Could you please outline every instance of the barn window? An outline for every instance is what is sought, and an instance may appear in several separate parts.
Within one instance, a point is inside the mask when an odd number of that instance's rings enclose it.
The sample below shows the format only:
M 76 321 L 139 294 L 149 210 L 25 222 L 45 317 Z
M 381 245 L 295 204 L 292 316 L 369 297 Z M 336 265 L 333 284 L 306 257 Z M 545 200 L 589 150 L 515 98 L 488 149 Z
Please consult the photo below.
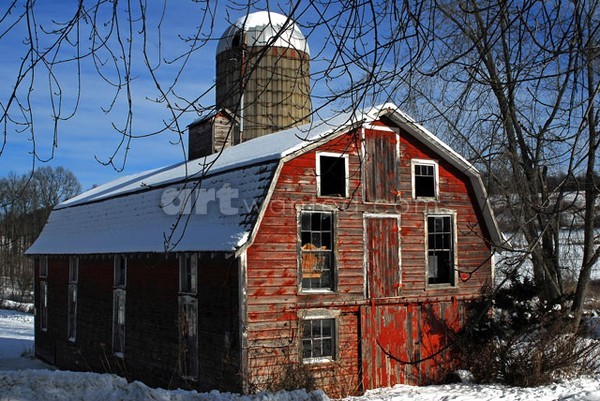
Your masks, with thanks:
M 428 247 L 427 252 L 428 270 L 427 275 L 429 284 L 454 284 L 454 250 L 455 246 L 454 241 L 454 233 L 453 220 L 452 216 L 443 215 L 439 216 L 427 216 Z
M 117 357 L 123 357 L 125 352 L 125 333 L 126 311 L 126 291 L 123 289 L 115 289 L 113 292 L 113 351 Z
M 365 148 L 364 185 L 365 198 L 367 202 L 386 203 L 395 203 L 397 199 L 399 191 L 397 166 L 398 164 L 398 133 L 391 131 L 369 131 L 365 137 L 364 150 Z
M 325 211 L 302 211 L 300 218 L 300 243 L 301 249 L 300 253 L 301 265 L 301 287 L 303 291 L 320 290 L 333 290 L 333 280 L 334 262 L 333 247 L 334 235 L 333 212 Z
M 180 339 L 179 343 L 180 367 L 181 373 L 184 378 L 195 380 L 198 375 L 198 300 L 190 296 L 180 296 L 179 301 L 179 325 Z
M 413 198 L 436 198 L 438 190 L 437 186 L 438 176 L 438 164 L 432 161 L 422 160 L 412 160 L 413 186 Z
M 335 350 L 336 344 L 335 337 L 336 327 L 336 322 L 334 318 L 326 319 L 314 319 L 304 320 L 302 326 L 302 359 L 304 363 L 324 362 L 335 360 Z
M 180 372 L 183 378 L 192 380 L 196 380 L 198 376 L 198 302 L 196 297 L 198 285 L 197 279 L 198 275 L 198 254 L 180 254 L 179 259 L 179 281 L 180 285 L 178 326 L 179 324 L 179 354 Z
M 39 278 L 40 276 L 39 289 L 39 326 L 42 331 L 47 331 L 48 325 L 48 284 L 46 280 L 45 280 L 48 276 L 48 256 L 43 256 L 38 259 Z
M 48 258 L 47 256 L 43 256 L 39 258 L 39 277 L 42 278 L 47 278 L 48 274 Z
M 116 255 L 114 261 L 114 278 L 113 301 L 113 337 L 112 339 L 113 351 L 117 357 L 123 357 L 125 352 L 125 334 L 126 312 L 126 294 L 127 272 L 127 258 L 122 255 Z
M 198 254 L 183 254 L 179 256 L 180 272 L 180 292 L 185 293 L 197 293 L 197 276 Z
M 78 274 L 79 272 L 79 258 L 75 256 L 71 256 L 69 259 L 69 275 L 68 298 L 68 340 L 75 343 L 76 335 L 77 309 Z
M 47 332 L 48 324 L 48 286 L 46 281 L 40 281 L 39 294 L 40 311 L 39 316 L 39 321 L 40 329 Z
M 127 258 L 122 255 L 117 255 L 114 259 L 114 286 L 120 288 L 125 288 L 126 284 L 127 270 Z
M 347 155 L 341 154 L 321 153 L 317 153 L 317 174 L 318 192 L 319 196 L 347 197 L 348 158 Z

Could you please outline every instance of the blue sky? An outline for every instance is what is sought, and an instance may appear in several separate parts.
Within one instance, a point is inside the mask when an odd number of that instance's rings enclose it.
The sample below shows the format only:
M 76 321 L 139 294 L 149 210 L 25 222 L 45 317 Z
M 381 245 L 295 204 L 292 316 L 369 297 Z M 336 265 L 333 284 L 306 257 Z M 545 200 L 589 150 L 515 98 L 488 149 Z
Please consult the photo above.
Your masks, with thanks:
M 132 74 L 132 99 L 134 115 L 132 133 L 140 138 L 133 138 L 125 159 L 125 146 L 119 147 L 122 137 L 112 126 L 124 126 L 127 109 L 125 91 L 121 95 L 109 114 L 102 111 L 110 106 L 115 90 L 98 76 L 90 59 L 86 59 L 80 66 L 72 62 L 58 65 L 53 72 L 60 82 L 63 95 L 61 107 L 64 115 L 69 115 L 77 103 L 78 68 L 80 68 L 81 96 L 75 116 L 59 123 L 58 136 L 54 137 L 52 113 L 49 93 L 57 93 L 56 84 L 51 91 L 48 72 L 42 68 L 36 71 L 31 97 L 35 132 L 35 147 L 39 158 L 48 162 L 35 161 L 36 166 L 49 165 L 66 167 L 75 173 L 85 190 L 120 176 L 179 162 L 185 158 L 178 133 L 168 132 L 146 136 L 162 128 L 169 114 L 164 105 L 147 100 L 157 97 L 157 92 L 145 69 L 139 48 L 142 36 L 134 31 L 134 52 Z M 148 1 L 149 28 L 148 46 L 152 58 L 151 63 L 162 63 L 157 75 L 164 86 L 173 79 L 181 60 L 171 65 L 164 62 L 185 50 L 188 45 L 179 39 L 193 34 L 200 23 L 202 15 L 202 5 L 188 1 L 169 2 L 162 24 L 162 53 L 157 52 L 159 39 L 157 26 L 162 5 L 161 1 Z M 244 10 L 225 6 L 226 2 L 219 2 L 213 19 L 209 17 L 203 26 L 203 33 L 211 38 L 202 48 L 192 54 L 183 73 L 178 79 L 176 95 L 187 98 L 194 98 L 207 91 L 199 104 L 210 107 L 214 102 L 215 56 L 216 42 L 230 22 L 245 14 Z M 10 113 L 14 121 L 7 124 L 6 146 L 0 157 L 0 177 L 11 171 L 26 173 L 33 165 L 31 133 L 27 130 L 20 132 L 22 118 L 14 106 Z M 26 35 L 26 25 L 22 22 L 0 40 L 0 102 L 6 108 L 6 100 L 15 86 L 16 74 L 27 49 L 23 39 Z M 65 20 L 74 13 L 77 2 L 73 0 L 36 2 L 36 17 L 39 24 L 47 30 L 51 21 Z M 198 117 L 197 113 L 189 112 L 178 119 L 181 129 Z M 288 2 L 270 1 L 268 5 L 272 11 L 289 10 Z M 323 44 L 314 42 L 323 36 L 313 34 L 308 37 L 311 53 Z M 115 162 L 117 168 L 124 167 L 120 173 L 111 166 L 104 166 L 98 161 L 107 162 L 116 151 Z M 64 46 L 61 50 L 60 57 L 67 57 L 74 54 L 74 50 Z M 99 62 L 110 62 L 110 54 L 99 52 Z M 80 31 L 83 37 L 89 33 L 89 25 L 82 25 Z M 28 87 L 26 83 L 20 86 L 21 95 L 24 100 Z M 256 5 L 251 11 L 267 8 L 264 2 Z M 314 17 L 308 11 L 299 18 L 310 20 Z M 0 24 L 3 33 L 8 23 L 9 18 Z M 109 78 L 115 79 L 110 69 L 104 69 Z M 10 15 L 18 15 L 19 8 Z M 0 6 L 3 14 L 6 6 Z M 54 140 L 58 146 L 53 149 Z

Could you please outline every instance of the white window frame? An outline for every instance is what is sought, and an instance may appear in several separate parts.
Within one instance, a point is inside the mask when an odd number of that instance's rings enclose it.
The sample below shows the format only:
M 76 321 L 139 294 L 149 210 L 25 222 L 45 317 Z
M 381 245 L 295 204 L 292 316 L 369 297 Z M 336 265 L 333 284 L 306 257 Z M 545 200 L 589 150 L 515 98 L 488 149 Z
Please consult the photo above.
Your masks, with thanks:
M 75 256 L 69 256 L 69 274 L 68 297 L 68 341 L 75 342 L 76 340 L 77 312 L 78 306 L 78 288 L 79 266 L 79 257 Z
M 425 217 L 424 224 L 425 230 L 425 283 L 428 288 L 434 288 L 447 287 L 452 288 L 457 287 L 459 265 L 457 249 L 458 245 L 457 228 L 457 215 L 455 211 L 447 211 L 438 211 L 430 213 L 424 213 Z M 430 217 L 449 217 L 451 221 L 452 239 L 452 254 L 454 270 L 451 274 L 452 282 L 450 283 L 429 283 L 429 229 L 428 218 Z
M 197 294 L 198 286 L 198 266 L 199 258 L 197 253 L 185 253 L 179 255 L 179 292 L 183 294 Z M 188 286 L 188 275 L 189 277 L 189 289 Z
M 339 359 L 339 311 L 334 311 L 332 312 L 326 312 L 322 314 L 316 313 L 318 314 L 309 313 L 301 317 L 299 338 L 300 358 L 303 364 L 312 364 L 329 363 L 334 362 Z M 312 357 L 304 357 L 304 343 L 306 339 L 304 336 L 304 326 L 309 322 L 324 321 L 329 319 L 333 325 L 331 335 L 331 340 L 332 342 L 331 347 L 332 355 L 330 356 Z M 311 334 L 310 341 L 314 340 Z M 324 339 L 321 337 L 317 339 Z
M 335 292 L 337 288 L 337 275 L 338 275 L 336 254 L 337 244 L 337 213 L 331 208 L 323 206 L 311 206 L 306 205 L 297 208 L 298 230 L 297 237 L 298 235 L 298 259 L 299 277 L 298 284 L 299 292 L 305 294 L 325 293 L 330 294 Z M 302 267 L 303 261 L 302 236 L 302 215 L 305 213 L 327 213 L 331 215 L 331 252 L 330 281 L 330 286 L 326 288 L 325 287 L 313 288 L 306 288 L 302 285 L 303 277 Z
M 317 197 L 334 198 L 349 198 L 349 155 L 344 153 L 322 152 L 316 152 L 316 171 L 317 193 Z M 342 159 L 344 159 L 344 178 L 345 192 L 343 196 L 327 195 L 322 195 L 321 186 L 321 156 Z
M 428 200 L 435 200 L 439 199 L 439 165 L 437 161 L 428 159 L 411 159 L 411 177 L 412 195 L 413 199 Z M 434 196 L 432 197 L 416 196 L 416 182 L 415 167 L 418 165 L 432 166 L 434 171 Z

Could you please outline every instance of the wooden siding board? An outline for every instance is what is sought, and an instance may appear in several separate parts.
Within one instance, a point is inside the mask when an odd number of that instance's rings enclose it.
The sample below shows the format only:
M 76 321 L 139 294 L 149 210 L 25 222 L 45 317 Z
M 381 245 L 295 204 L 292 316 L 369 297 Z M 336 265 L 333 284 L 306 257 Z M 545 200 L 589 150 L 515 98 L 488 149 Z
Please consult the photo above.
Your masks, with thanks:
M 397 295 L 397 290 L 400 282 L 399 271 L 400 266 L 399 255 L 398 226 L 398 218 L 368 217 L 365 220 L 366 237 L 367 261 L 368 290 L 370 298 L 380 298 L 393 297 Z

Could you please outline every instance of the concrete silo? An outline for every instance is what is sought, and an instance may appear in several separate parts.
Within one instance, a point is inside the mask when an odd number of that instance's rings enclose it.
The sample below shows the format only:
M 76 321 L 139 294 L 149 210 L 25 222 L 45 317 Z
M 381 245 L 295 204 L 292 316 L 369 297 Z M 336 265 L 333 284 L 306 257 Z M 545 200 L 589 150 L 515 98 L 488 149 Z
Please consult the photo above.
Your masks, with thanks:
M 305 38 L 295 23 L 287 17 L 273 12 L 261 11 L 242 17 L 226 30 L 218 43 L 216 59 L 216 109 L 225 109 L 230 111 L 239 123 L 233 131 L 233 144 L 294 126 L 310 122 L 311 105 L 310 94 L 309 48 Z

